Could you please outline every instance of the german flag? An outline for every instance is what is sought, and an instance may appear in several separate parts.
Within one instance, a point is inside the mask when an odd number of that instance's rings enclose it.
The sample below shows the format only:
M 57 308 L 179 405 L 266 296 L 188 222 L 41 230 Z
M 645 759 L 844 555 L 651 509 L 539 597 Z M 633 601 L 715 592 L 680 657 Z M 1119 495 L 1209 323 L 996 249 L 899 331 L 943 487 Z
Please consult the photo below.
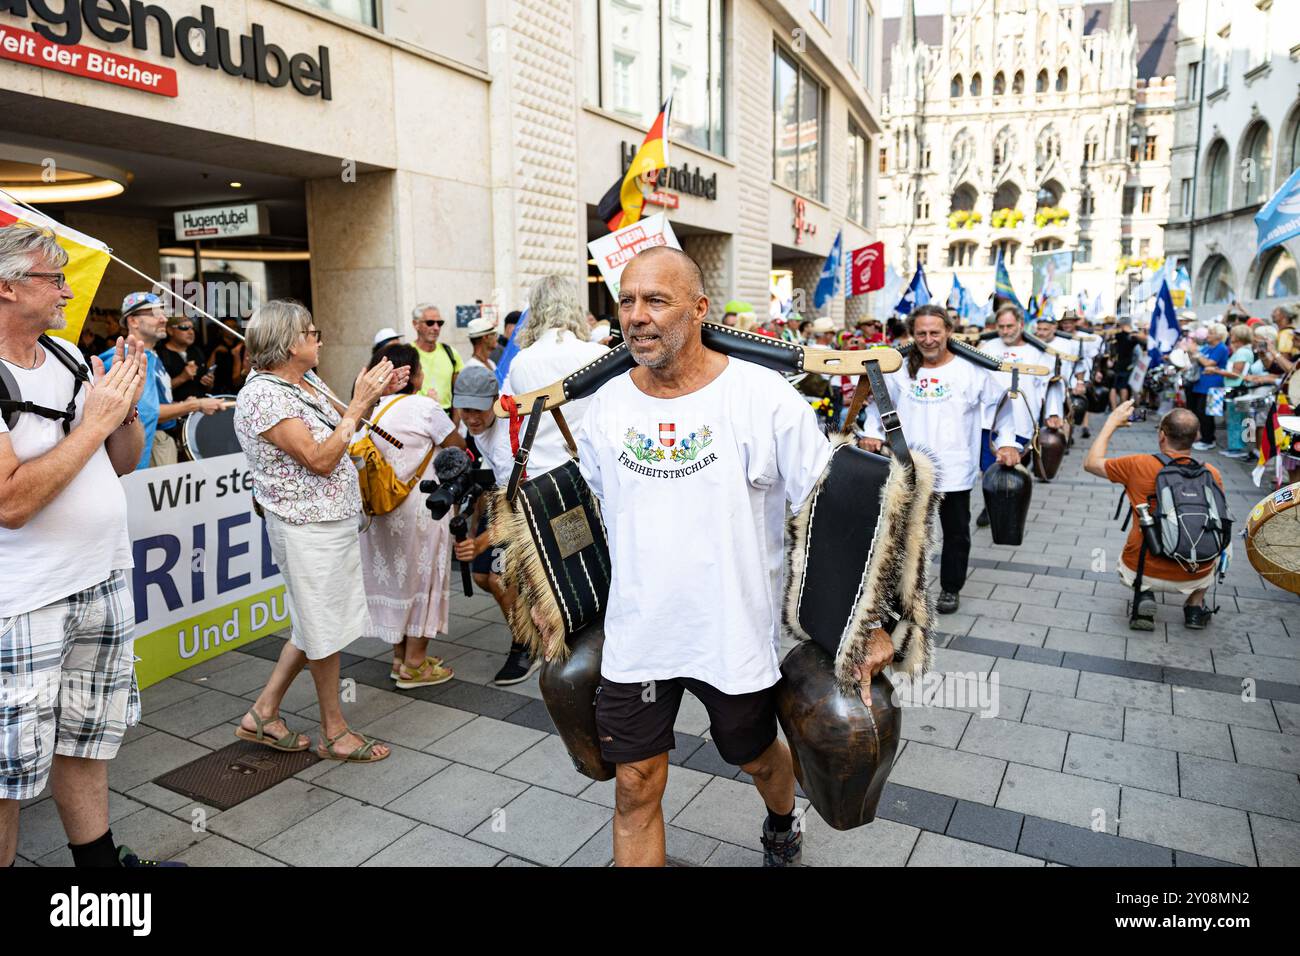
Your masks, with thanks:
M 647 173 L 669 167 L 667 134 L 671 101 L 671 95 L 663 105 L 660 112 L 650 127 L 642 144 L 633 159 L 625 175 L 614 183 L 600 201 L 597 211 L 598 215 L 607 225 L 611 232 L 633 224 L 641 218 L 647 190 L 641 188 Z

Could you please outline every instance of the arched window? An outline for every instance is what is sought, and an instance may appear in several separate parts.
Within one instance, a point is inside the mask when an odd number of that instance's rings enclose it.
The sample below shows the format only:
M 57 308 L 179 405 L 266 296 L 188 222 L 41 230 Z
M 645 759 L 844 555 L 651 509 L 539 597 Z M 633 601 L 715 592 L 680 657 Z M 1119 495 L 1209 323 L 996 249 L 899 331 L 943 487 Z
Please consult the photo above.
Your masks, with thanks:
M 1049 167 L 1051 163 L 1060 157 L 1060 136 L 1050 124 L 1039 133 L 1036 144 L 1035 160 L 1037 170 L 1041 171 Z
M 915 205 L 915 216 L 917 220 L 928 220 L 930 217 L 930 204 L 928 196 L 923 192 L 917 194 Z
M 959 98 L 963 96 L 964 89 L 963 78 L 959 73 L 952 77 L 950 88 L 950 98 Z
M 995 74 L 993 82 L 993 95 L 1002 95 L 1005 91 L 1005 78 L 1003 73 L 1000 71 Z
M 982 95 L 982 81 L 981 74 L 977 72 L 972 77 L 970 81 L 970 95 L 976 97 Z
M 1099 146 L 1099 137 L 1095 129 L 1089 129 L 1085 136 L 1083 159 L 1085 164 L 1096 162 Z
M 1254 297 L 1258 299 L 1271 298 L 1288 298 L 1300 295 L 1300 272 L 1294 259 L 1284 248 L 1276 247 L 1266 253 L 1256 284 Z
M 1024 74 L 1022 70 L 1017 70 L 1013 76 L 1012 85 L 1012 93 L 1018 95 L 1024 93 Z
M 1059 207 L 1064 192 L 1062 186 L 1054 180 L 1048 180 L 1040 186 L 1036 195 L 1037 207 Z
M 965 211 L 969 212 L 974 209 L 978 196 L 974 187 L 967 183 L 961 185 L 953 192 L 951 197 L 950 212 Z
M 992 244 L 990 248 L 989 265 L 996 265 L 1000 252 L 1004 263 L 1008 266 L 1015 265 L 1016 257 L 1020 244 L 1014 240 L 1008 239 L 1003 239 Z
M 1000 169 L 1013 160 L 1016 152 L 1016 138 L 1009 127 L 1003 127 L 995 137 L 993 149 L 993 165 L 995 169 Z
M 1033 253 L 1040 253 L 1058 250 L 1062 248 L 1064 244 L 1063 240 L 1056 238 L 1047 238 L 1036 241 L 1033 246 Z
M 1300 167 L 1300 108 L 1293 112 L 1290 122 L 1289 155 L 1280 171 L 1279 180 L 1284 180 L 1291 172 Z
M 1007 209 L 1014 209 L 1018 204 L 1022 190 L 1013 181 L 1004 181 L 997 189 L 994 195 L 993 204 L 994 210 Z
M 1250 128 L 1245 137 L 1244 155 L 1249 164 L 1243 171 L 1243 197 L 1240 205 L 1266 202 L 1272 192 L 1270 185 L 1271 180 L 1272 150 L 1271 130 L 1265 122 L 1259 121 Z
M 1036 93 L 1041 94 L 1047 92 L 1048 86 L 1048 74 L 1045 68 L 1038 72 L 1036 79 Z
M 948 267 L 960 267 L 973 266 L 978 249 L 978 244 L 974 242 L 953 242 L 948 249 Z
M 1056 83 L 1055 88 L 1057 92 L 1066 92 L 1068 85 L 1068 72 L 1064 67 L 1058 71 L 1056 78 Z
M 1231 274 L 1231 269 L 1225 257 L 1216 255 L 1211 257 L 1204 266 L 1205 279 L 1203 285 L 1202 302 L 1207 305 L 1229 303 L 1235 296 Z
M 1095 199 L 1094 195 L 1090 189 L 1084 188 L 1080 194 L 1080 201 L 1079 212 L 1081 217 L 1088 217 L 1094 215 L 1095 211 Z
M 1227 145 L 1223 140 L 1218 140 L 1211 146 L 1206 163 L 1207 194 L 1208 198 L 1207 213 L 1213 214 L 1227 210 L 1230 179 L 1229 172 L 1229 157 Z
M 954 139 L 950 151 L 950 173 L 954 176 L 959 176 L 974 157 L 975 151 L 975 139 L 968 129 L 962 128 Z

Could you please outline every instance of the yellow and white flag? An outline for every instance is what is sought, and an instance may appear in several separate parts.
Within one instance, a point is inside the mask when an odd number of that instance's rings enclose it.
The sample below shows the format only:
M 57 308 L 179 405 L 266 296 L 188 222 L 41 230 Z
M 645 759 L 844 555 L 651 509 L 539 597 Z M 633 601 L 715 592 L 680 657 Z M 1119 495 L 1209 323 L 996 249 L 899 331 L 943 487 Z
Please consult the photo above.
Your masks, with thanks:
M 69 260 L 63 271 L 74 296 L 65 308 L 66 328 L 49 333 L 76 345 L 87 315 L 110 259 L 110 249 L 101 242 L 42 215 L 0 198 L 0 227 L 15 225 L 28 225 L 47 229 L 55 235 L 58 243 L 68 254 Z

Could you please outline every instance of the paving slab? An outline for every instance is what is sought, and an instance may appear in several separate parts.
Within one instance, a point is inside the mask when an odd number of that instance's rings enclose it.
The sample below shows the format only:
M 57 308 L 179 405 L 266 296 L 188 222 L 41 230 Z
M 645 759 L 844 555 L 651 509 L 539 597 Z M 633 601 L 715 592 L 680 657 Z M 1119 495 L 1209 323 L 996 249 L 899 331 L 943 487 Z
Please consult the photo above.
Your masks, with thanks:
M 1009 765 L 996 802 L 996 807 L 1060 822 L 1075 827 L 1096 827 L 1115 834 L 1119 807 L 1119 787 L 1115 784 L 1013 763 Z
M 929 706 L 910 706 L 903 709 L 900 734 L 903 739 L 914 740 L 949 748 L 956 748 L 972 716 L 967 712 Z
M 900 867 L 905 865 L 921 831 L 917 828 L 878 818 L 871 823 L 848 831 L 837 831 L 823 821 L 816 811 L 809 809 L 804 818 L 804 845 L 802 859 L 804 866 Z
M 340 799 L 339 793 L 320 788 L 296 778 L 290 778 L 214 817 L 207 825 L 211 831 L 250 848 L 255 848 L 282 833 Z
M 249 709 L 248 701 L 238 696 L 213 690 L 202 690 L 197 694 L 179 701 L 159 710 L 141 715 L 142 722 L 177 737 L 189 737 L 237 718 Z
M 762 798 L 752 785 L 715 776 L 669 821 L 675 826 L 729 843 L 754 849 L 760 849 L 759 837 L 766 810 Z M 808 806 L 808 801 L 796 798 L 796 806 L 801 812 Z
M 544 787 L 568 795 L 575 796 L 587 789 L 593 781 L 575 770 L 563 742 L 558 736 L 548 734 L 535 744 L 499 768 L 497 774 Z
M 1073 696 L 1080 676 L 1077 670 L 1013 659 L 999 658 L 992 671 L 1003 684 L 1032 691 L 1044 691 L 1068 697 Z
M 1178 757 L 1174 752 L 1075 732 L 1070 737 L 1063 768 L 1066 773 L 1177 795 L 1179 790 Z
M 68 841 L 54 799 L 45 799 L 20 807 L 17 853 L 30 860 L 37 860 L 61 848 L 65 848 Z M 115 826 L 116 822 L 141 810 L 146 804 L 110 790 L 109 794 L 108 811 L 110 826 Z M 140 852 L 152 852 L 139 847 Z
M 404 867 L 494 867 L 506 857 L 505 853 L 455 834 L 424 824 L 420 824 L 380 851 L 361 865 L 367 867 L 399 866 Z
M 109 785 L 111 789 L 126 792 L 169 771 L 209 753 L 208 749 L 167 733 L 160 731 L 136 741 L 121 746 L 116 756 L 109 764 Z
M 1090 829 L 1071 826 L 1054 821 L 1027 816 L 1019 844 L 1019 852 L 1041 858 L 1051 863 L 1073 866 L 1146 867 L 1167 867 L 1173 865 L 1173 852 L 1167 848 Z
M 231 868 L 256 867 L 275 868 L 286 866 L 286 864 L 235 842 L 211 833 L 203 840 L 170 858 L 192 867 Z
M 980 720 L 975 718 L 970 723 L 960 743 L 960 750 L 998 759 L 1028 764 L 1058 771 L 1066 751 L 1067 733 L 1056 729 L 1024 723 L 999 719 Z
M 424 749 L 443 737 L 474 719 L 475 714 L 421 700 L 411 700 L 385 716 L 359 727 L 361 732 L 390 744 L 417 750 Z
M 427 750 L 438 756 L 487 771 L 495 771 L 546 736 L 541 731 L 481 716 L 435 741 Z
M 1023 723 L 1055 728 L 1059 730 L 1086 733 L 1118 740 L 1123 738 L 1124 709 L 1117 705 L 1081 699 L 1064 697 L 1040 691 L 1031 692 L 1029 701 L 1022 719 Z
M 956 803 L 946 830 L 949 836 L 968 842 L 972 842 L 1013 852 L 1017 845 L 1025 818 L 1023 814 L 962 800 Z
M 950 750 L 911 740 L 903 755 L 896 763 L 890 778 L 892 783 L 986 804 L 993 804 L 1006 768 L 1006 761 L 976 754 Z
M 1075 694 L 1076 698 L 1125 707 L 1129 707 L 1167 714 L 1172 712 L 1172 695 L 1170 685 L 1105 674 L 1086 672 L 1081 673 Z
M 480 824 L 490 819 L 512 800 L 528 789 L 528 784 L 460 764 L 453 764 L 387 805 L 388 810 L 457 834 L 467 834 Z
M 1300 783 L 1295 774 L 1192 755 L 1183 755 L 1179 757 L 1181 795 L 1190 799 L 1262 813 L 1271 816 L 1300 821 Z
M 353 798 L 367 804 L 384 806 L 448 766 L 449 761 L 426 753 L 392 745 L 389 757 L 375 764 L 367 764 L 338 762 L 327 771 L 314 779 L 315 785 Z
M 1230 728 L 1237 763 L 1268 768 L 1300 775 L 1300 742 L 1292 735 L 1235 727 Z
M 1243 811 L 1125 786 L 1123 791 L 1122 816 L 1119 833 L 1124 837 L 1248 866 L 1255 865 L 1255 850 L 1247 814 Z
M 1043 860 L 1008 852 L 1003 850 L 930 832 L 921 832 L 907 865 L 914 867 L 954 866 L 959 867 L 1003 867 L 1016 866 L 1041 867 L 1045 865 Z
M 612 811 L 589 802 L 538 787 L 531 787 L 469 834 L 470 839 L 493 846 L 516 856 L 544 865 L 559 866 L 587 842 L 611 817 Z
M 342 797 L 259 846 L 259 851 L 293 866 L 358 866 L 416 827 L 415 821 L 347 797 Z
M 1228 760 L 1233 759 L 1233 749 L 1228 725 L 1217 722 L 1157 713 L 1130 708 L 1125 710 L 1124 741 L 1140 745 Z
M 1172 695 L 1173 714 L 1177 715 L 1215 721 L 1259 729 L 1277 731 L 1279 727 L 1271 702 L 1262 698 L 1246 701 L 1239 695 L 1175 686 Z
M 1293 867 L 1300 866 L 1300 825 L 1291 820 L 1283 820 L 1256 813 L 1250 813 L 1249 816 L 1259 860 L 1260 866 L 1280 866 Z

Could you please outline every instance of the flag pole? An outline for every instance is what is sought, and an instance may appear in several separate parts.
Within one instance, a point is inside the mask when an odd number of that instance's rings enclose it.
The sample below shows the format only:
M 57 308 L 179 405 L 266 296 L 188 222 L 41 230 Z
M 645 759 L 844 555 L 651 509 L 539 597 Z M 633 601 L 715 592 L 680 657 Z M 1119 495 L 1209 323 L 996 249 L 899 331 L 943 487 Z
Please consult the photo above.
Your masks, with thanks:
M 204 309 L 189 302 L 174 292 L 162 281 L 151 277 L 116 255 L 111 248 L 104 246 L 110 259 L 151 284 L 151 287 L 163 292 L 179 303 L 182 309 L 187 308 L 198 314 L 220 329 L 233 335 L 242 342 L 246 342 L 246 336 L 240 332 L 227 326 Z M 0 196 L 10 201 L 48 223 L 57 224 L 52 218 L 29 204 L 0 188 Z M 358 421 L 399 449 L 404 446 L 400 441 L 362 416 Z M 318 375 L 316 378 L 327 398 L 339 412 L 345 411 L 347 407 Z

